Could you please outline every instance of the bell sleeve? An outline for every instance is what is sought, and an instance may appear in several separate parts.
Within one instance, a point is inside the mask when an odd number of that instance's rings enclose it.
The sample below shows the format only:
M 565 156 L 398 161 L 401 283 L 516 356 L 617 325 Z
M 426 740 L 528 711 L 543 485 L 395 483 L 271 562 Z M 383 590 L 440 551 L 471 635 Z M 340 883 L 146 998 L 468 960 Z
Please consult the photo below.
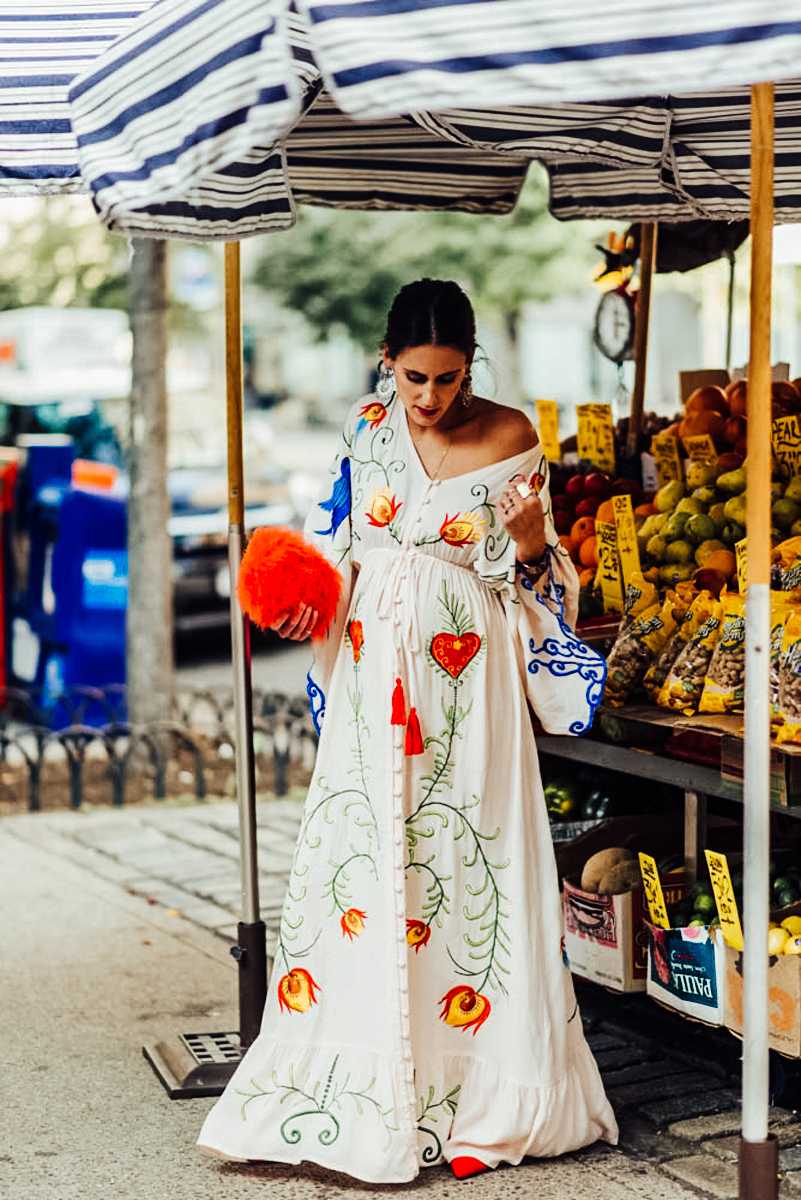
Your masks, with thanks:
M 526 572 L 516 560 L 516 544 L 501 527 L 488 530 L 480 545 L 475 567 L 480 579 L 499 594 L 517 647 L 524 689 L 530 705 L 545 732 L 556 735 L 581 734 L 590 729 L 595 711 L 602 699 L 607 670 L 605 658 L 585 644 L 573 631 L 577 617 L 579 584 L 576 570 L 554 528 L 548 481 L 548 463 L 541 455 L 529 478 L 529 484 L 537 490 L 545 511 L 546 547 L 538 572 Z
M 358 406 L 355 405 L 343 430 L 338 450 L 329 469 L 327 480 L 316 503 L 311 509 L 304 524 L 304 536 L 339 572 L 342 578 L 342 587 L 335 616 L 326 634 L 321 638 L 312 640 L 313 662 L 307 677 L 307 689 L 313 723 L 319 736 L 325 712 L 326 695 L 341 641 L 357 572 L 353 559 L 351 516 L 351 452 Z

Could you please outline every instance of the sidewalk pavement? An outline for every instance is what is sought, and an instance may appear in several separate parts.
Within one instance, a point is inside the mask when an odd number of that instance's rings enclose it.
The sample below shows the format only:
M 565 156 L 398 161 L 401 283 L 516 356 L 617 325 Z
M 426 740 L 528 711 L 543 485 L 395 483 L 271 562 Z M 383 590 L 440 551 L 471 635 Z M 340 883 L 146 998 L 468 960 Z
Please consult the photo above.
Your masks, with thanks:
M 238 1023 L 236 965 L 228 954 L 240 908 L 236 805 L 212 803 L 183 808 L 169 806 L 21 815 L 0 820 L 0 1002 L 2 1009 L 0 1136 L 0 1196 L 21 1200 L 258 1200 L 351 1200 L 425 1192 L 435 1200 L 500 1200 L 537 1195 L 538 1200 L 666 1200 L 737 1197 L 737 1045 L 728 1033 L 686 1023 L 641 996 L 616 996 L 589 985 L 578 985 L 585 1026 L 622 1127 L 621 1148 L 596 1146 L 558 1160 L 533 1160 L 458 1184 L 447 1168 L 427 1168 L 414 1183 L 396 1188 L 361 1184 L 315 1167 L 226 1164 L 201 1156 L 194 1141 L 213 1099 L 170 1100 L 142 1054 L 142 1047 L 183 1033 L 236 1030 Z M 274 936 L 300 812 L 299 802 L 289 799 L 259 805 L 260 876 L 264 918 Z M 787 1109 L 774 1109 L 771 1122 L 783 1148 L 782 1197 L 801 1196 L 801 1126 Z

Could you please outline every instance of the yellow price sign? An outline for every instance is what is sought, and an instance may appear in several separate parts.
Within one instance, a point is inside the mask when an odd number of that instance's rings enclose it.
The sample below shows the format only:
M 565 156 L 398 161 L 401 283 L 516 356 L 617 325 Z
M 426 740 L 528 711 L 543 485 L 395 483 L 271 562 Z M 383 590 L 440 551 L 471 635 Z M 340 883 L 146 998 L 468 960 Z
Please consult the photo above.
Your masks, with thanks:
M 623 580 L 624 590 L 628 588 L 629 581 L 633 575 L 641 570 L 636 528 L 630 494 L 612 497 L 616 529 L 618 554 Z
M 595 583 L 601 588 L 605 612 L 623 612 L 624 594 L 617 542 L 616 524 L 596 521 L 595 527 L 599 564 Z
M 559 438 L 558 419 L 558 406 L 556 401 L 541 399 L 536 400 L 537 418 L 542 449 L 545 456 L 550 462 L 558 462 L 561 458 L 561 447 Z
M 654 457 L 658 479 L 659 487 L 673 481 L 682 481 L 684 477 L 681 462 L 678 439 L 669 434 L 657 434 L 652 437 L 651 446 L 651 453 Z
M 779 465 L 781 474 L 785 478 L 789 478 L 801 472 L 801 428 L 797 415 L 785 416 L 772 422 L 772 441 L 774 454 Z
M 721 927 L 725 940 L 735 949 L 742 951 L 744 947 L 742 930 L 726 856 L 706 849 L 705 854 Z
M 682 441 L 690 461 L 716 464 L 718 456 L 712 438 L 708 434 L 685 437 Z
M 611 406 L 607 404 L 587 404 L 577 406 L 578 428 L 577 442 L 579 459 L 585 460 L 593 464 L 598 470 L 613 473 L 615 469 L 615 456 L 614 429 L 611 412 Z
M 736 543 L 734 547 L 736 558 L 736 568 L 738 585 L 738 589 L 741 595 L 745 596 L 747 587 L 747 538 L 744 538 Z
M 650 855 L 639 852 L 639 860 L 643 883 L 644 896 L 650 916 L 653 925 L 666 929 L 670 928 L 663 892 L 656 862 Z

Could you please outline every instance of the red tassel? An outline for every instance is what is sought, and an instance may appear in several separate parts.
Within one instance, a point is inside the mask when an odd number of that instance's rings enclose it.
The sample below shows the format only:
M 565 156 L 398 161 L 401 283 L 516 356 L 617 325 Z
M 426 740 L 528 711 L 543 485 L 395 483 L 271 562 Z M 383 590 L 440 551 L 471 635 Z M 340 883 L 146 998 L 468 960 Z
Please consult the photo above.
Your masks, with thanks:
M 391 725 L 406 725 L 406 718 L 405 701 L 402 683 L 400 678 L 396 678 L 395 685 L 392 696 L 392 706 Z
M 411 707 L 406 731 L 405 750 L 405 755 L 414 755 L 423 753 L 424 749 L 419 721 L 415 707 Z

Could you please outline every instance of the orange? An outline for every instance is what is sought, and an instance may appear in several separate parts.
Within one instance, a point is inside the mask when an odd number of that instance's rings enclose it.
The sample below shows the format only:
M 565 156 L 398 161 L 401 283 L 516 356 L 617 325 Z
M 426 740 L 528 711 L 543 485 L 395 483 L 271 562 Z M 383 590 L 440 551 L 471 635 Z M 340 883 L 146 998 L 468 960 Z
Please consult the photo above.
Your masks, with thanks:
M 565 534 L 559 536 L 559 541 L 569 554 L 572 560 L 575 556 L 576 547 L 571 537 Z
M 579 585 L 581 589 L 592 586 L 594 581 L 596 572 L 594 568 L 585 568 L 579 572 Z
M 634 515 L 648 516 L 658 513 L 658 510 L 655 504 L 651 502 L 642 504 L 634 508 Z
M 582 541 L 579 551 L 579 557 L 583 566 L 587 568 L 597 568 L 598 564 L 597 537 L 593 536 L 589 536 Z
M 595 530 L 595 519 L 592 517 L 582 517 L 574 522 L 570 532 L 570 536 L 576 546 L 584 541 L 587 537 L 594 536 Z
M 595 521 L 610 524 L 614 524 L 614 507 L 611 500 L 606 500 L 600 504 L 595 514 Z
M 706 558 L 704 562 L 704 567 L 711 570 L 718 571 L 729 581 L 734 577 L 736 570 L 736 556 L 731 550 L 723 549 L 713 551 Z

